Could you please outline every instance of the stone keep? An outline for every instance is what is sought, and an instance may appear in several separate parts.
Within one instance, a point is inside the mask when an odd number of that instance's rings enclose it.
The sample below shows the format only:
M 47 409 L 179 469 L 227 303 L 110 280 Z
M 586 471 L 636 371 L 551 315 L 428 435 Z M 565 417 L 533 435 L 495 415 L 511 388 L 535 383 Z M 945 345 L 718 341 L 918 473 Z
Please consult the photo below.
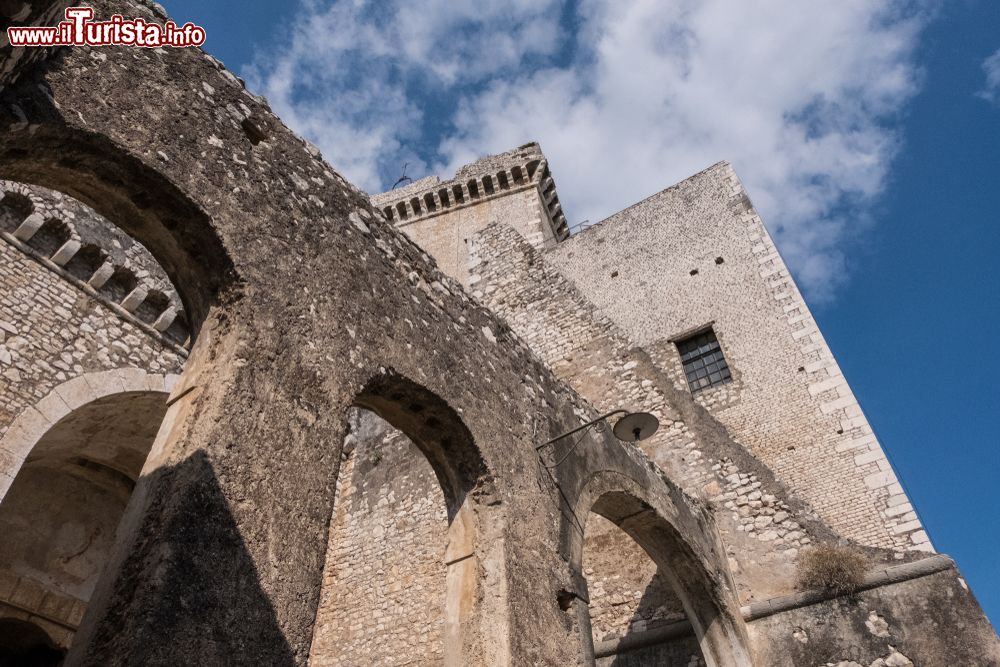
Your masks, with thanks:
M 997 637 L 950 559 L 935 551 L 777 251 L 729 164 L 722 163 L 571 235 L 550 166 L 537 143 L 480 159 L 445 181 L 433 176 L 370 198 L 349 184 L 219 63 L 198 49 L 72 49 L 33 51 L 4 47 L 0 68 L 0 354 L 0 660 L 77 665 L 128 664 L 874 666 L 1000 665 Z M 541 448 L 540 444 L 619 407 L 653 412 L 662 427 L 638 446 L 617 441 L 604 426 Z M 848 547 L 864 565 L 853 593 L 812 587 L 798 577 L 804 559 Z M 716 345 L 728 372 L 692 392 L 690 341 L 698 335 Z M 67 3 L 34 1 L 0 6 L 5 21 L 50 26 Z M 166 21 L 159 6 L 121 0 L 96 3 L 98 18 L 114 14 Z

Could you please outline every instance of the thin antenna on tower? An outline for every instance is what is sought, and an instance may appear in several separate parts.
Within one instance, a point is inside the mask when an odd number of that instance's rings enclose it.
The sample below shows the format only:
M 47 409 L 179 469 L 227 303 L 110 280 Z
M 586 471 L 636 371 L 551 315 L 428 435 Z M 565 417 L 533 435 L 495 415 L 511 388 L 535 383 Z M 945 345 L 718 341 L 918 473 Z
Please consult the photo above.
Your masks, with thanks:
M 391 190 L 393 190 L 399 185 L 407 181 L 411 182 L 414 180 L 406 175 L 406 170 L 408 166 L 408 163 L 404 163 L 402 174 L 396 182 L 392 186 Z

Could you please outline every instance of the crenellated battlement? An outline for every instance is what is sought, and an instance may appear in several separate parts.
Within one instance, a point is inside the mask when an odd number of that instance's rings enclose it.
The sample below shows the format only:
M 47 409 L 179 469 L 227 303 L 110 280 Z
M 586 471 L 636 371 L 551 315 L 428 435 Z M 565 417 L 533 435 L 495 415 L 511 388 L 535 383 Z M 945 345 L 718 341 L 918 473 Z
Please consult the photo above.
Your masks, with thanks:
M 460 168 L 451 180 L 442 182 L 438 176 L 429 176 L 410 183 L 405 187 L 371 196 L 372 204 L 381 210 L 390 221 L 400 227 L 425 219 L 532 188 L 537 189 L 554 238 L 559 242 L 569 236 L 569 227 L 559 199 L 552 173 L 539 145 L 533 142 L 500 154 L 487 156 Z
M 43 265 L 111 308 L 118 315 L 139 325 L 149 333 L 160 336 L 183 353 L 190 334 L 182 302 L 166 274 L 147 249 L 84 205 L 60 193 L 9 181 L 0 181 L 0 238 L 38 260 Z
M 1000 665 L 1000 642 L 952 560 L 933 555 L 928 536 L 763 223 L 729 165 L 723 162 L 571 236 L 546 156 L 536 142 L 473 161 L 444 180 L 433 175 L 371 198 L 350 185 L 219 62 L 197 49 L 66 48 L 0 59 L 0 177 L 47 187 L 0 183 L 0 663 L 77 664 L 220 664 L 671 665 L 735 667 Z M 0 18 L 45 27 L 65 3 L 0 1 Z M 166 20 L 151 0 L 99 2 L 100 11 Z M 657 430 L 628 434 L 620 414 L 639 410 L 658 419 Z M 822 554 L 840 576 L 801 576 Z

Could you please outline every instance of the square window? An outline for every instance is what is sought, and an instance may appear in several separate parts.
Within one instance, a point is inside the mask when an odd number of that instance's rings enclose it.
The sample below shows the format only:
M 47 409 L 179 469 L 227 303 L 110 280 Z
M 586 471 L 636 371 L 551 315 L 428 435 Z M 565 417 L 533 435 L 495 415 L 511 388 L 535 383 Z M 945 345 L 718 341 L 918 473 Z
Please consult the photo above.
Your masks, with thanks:
M 721 346 L 713 330 L 709 330 L 677 342 L 677 347 L 683 364 L 685 375 L 693 394 L 703 389 L 723 384 L 731 380 L 731 373 L 722 351 Z

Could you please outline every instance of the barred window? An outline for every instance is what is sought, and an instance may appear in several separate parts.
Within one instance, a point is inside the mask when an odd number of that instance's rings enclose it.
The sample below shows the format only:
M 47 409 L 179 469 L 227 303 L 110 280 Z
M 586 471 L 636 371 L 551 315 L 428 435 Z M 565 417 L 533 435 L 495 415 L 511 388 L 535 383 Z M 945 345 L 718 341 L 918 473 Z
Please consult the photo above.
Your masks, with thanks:
M 692 393 L 696 393 L 701 390 L 723 384 L 731 380 L 731 374 L 717 338 L 713 330 L 709 329 L 676 343 L 681 357 L 685 374 Z

